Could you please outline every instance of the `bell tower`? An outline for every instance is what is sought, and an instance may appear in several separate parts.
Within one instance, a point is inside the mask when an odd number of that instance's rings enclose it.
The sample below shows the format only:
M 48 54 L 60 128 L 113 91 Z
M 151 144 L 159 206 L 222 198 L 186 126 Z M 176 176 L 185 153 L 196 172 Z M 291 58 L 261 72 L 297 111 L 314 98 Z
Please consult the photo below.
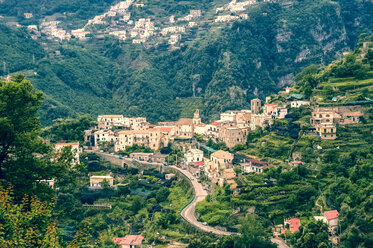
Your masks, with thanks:
M 197 125 L 201 123 L 201 119 L 199 113 L 199 109 L 196 109 L 195 113 L 194 111 L 193 124 L 196 125 Z

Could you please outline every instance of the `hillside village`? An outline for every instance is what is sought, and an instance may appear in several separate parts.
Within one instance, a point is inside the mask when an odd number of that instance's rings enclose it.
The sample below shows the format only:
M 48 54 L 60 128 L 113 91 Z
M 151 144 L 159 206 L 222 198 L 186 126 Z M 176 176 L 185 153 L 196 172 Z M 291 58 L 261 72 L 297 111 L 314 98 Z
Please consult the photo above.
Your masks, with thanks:
M 148 122 L 145 117 L 126 117 L 122 115 L 99 115 L 95 127 L 85 131 L 83 147 L 84 152 L 95 152 L 105 154 L 119 154 L 119 159 L 147 164 L 175 165 L 188 171 L 207 189 L 212 191 L 216 185 L 223 187 L 228 186 L 234 195 L 240 195 L 240 191 L 244 189 L 242 185 L 242 175 L 261 174 L 270 168 L 285 165 L 288 171 L 310 162 L 302 161 L 302 154 L 293 149 L 284 161 L 274 160 L 269 157 L 259 158 L 255 155 L 240 151 L 239 147 L 247 144 L 249 136 L 259 130 L 270 130 L 274 132 L 281 130 L 279 123 L 292 122 L 292 116 L 296 112 L 310 113 L 302 117 L 301 129 L 294 128 L 299 131 L 300 140 L 304 137 L 313 137 L 325 142 L 339 140 L 339 130 L 345 127 L 360 125 L 368 120 L 372 101 L 369 96 L 362 100 L 350 101 L 348 97 L 349 91 L 345 91 L 325 102 L 331 96 L 314 93 L 312 97 L 307 97 L 299 91 L 299 85 L 291 87 L 287 87 L 276 95 L 268 96 L 264 103 L 259 99 L 252 99 L 250 109 L 238 110 L 229 110 L 220 114 L 220 119 L 209 123 L 203 123 L 198 109 L 195 110 L 193 118 L 182 118 L 175 122 L 160 122 L 155 125 Z M 328 225 L 331 242 L 336 245 L 339 241 L 337 231 L 339 224 L 339 214 L 337 210 L 328 210 L 314 216 L 314 220 L 320 220 Z M 274 237 L 282 237 L 288 230 L 292 233 L 298 231 L 303 222 L 297 217 L 292 217 L 284 220 L 283 224 L 274 225 L 272 230 Z M 103 181 L 107 181 L 110 187 L 114 187 L 112 176 L 91 176 L 90 187 L 102 187 Z M 277 184 L 277 178 L 266 178 L 264 187 L 270 187 Z M 75 150 L 77 143 L 58 143 L 56 147 L 71 145 Z M 369 82 L 362 85 L 361 91 L 364 87 L 373 85 L 373 81 L 369 78 Z M 319 144 L 315 150 L 324 149 Z M 170 151 L 177 151 L 172 156 Z M 175 175 L 169 173 L 168 178 Z
M 68 30 L 63 27 L 60 15 L 46 17 L 41 21 L 39 25 L 28 25 L 27 28 L 35 40 L 45 38 L 56 41 L 67 40 L 74 38 L 83 41 L 93 38 L 102 38 L 107 35 L 114 36 L 123 41 L 129 41 L 135 44 L 143 44 L 154 45 L 163 43 L 167 43 L 174 49 L 179 47 L 184 42 L 189 39 L 193 29 L 198 29 L 207 24 L 231 22 L 241 20 L 249 20 L 248 14 L 243 13 L 251 5 L 259 3 L 253 0 L 247 1 L 239 1 L 235 0 L 214 9 L 214 13 L 208 13 L 208 17 L 205 18 L 205 11 L 200 9 L 192 9 L 183 16 L 177 18 L 173 15 L 159 20 L 152 20 L 146 17 L 140 18 L 133 17 L 130 11 L 146 7 L 141 0 L 126 0 L 118 3 L 110 7 L 108 11 L 89 20 L 84 27 L 78 29 Z M 24 13 L 24 18 L 32 21 L 34 17 L 32 13 Z M 273 0 L 265 0 L 259 2 L 273 2 Z

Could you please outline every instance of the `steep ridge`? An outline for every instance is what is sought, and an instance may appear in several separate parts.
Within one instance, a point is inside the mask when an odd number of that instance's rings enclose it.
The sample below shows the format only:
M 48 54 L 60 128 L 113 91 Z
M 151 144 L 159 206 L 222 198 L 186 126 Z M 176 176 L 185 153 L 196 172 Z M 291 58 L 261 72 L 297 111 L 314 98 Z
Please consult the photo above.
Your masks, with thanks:
M 177 44 L 169 44 L 168 36 L 153 36 L 141 44 L 134 44 L 132 39 L 122 41 L 104 33 L 115 24 L 95 25 L 87 27 L 91 36 L 85 41 L 74 38 L 69 41 L 51 41 L 42 35 L 35 41 L 43 45 L 45 57 L 35 56 L 34 64 L 8 72 L 17 72 L 21 69 L 31 70 L 28 76 L 36 87 L 46 93 L 49 99 L 41 112 L 41 116 L 44 124 L 50 123 L 52 119 L 87 112 L 94 115 L 105 112 L 122 113 L 129 115 L 143 115 L 153 122 L 178 118 L 184 111 L 185 102 L 193 102 L 197 100 L 199 107 L 208 119 L 216 117 L 217 113 L 231 108 L 239 109 L 247 106 L 252 97 L 268 95 L 287 85 L 293 85 L 295 74 L 305 67 L 311 64 L 325 65 L 340 57 L 342 52 L 350 50 L 356 44 L 359 34 L 373 29 L 372 21 L 373 3 L 369 1 L 261 1 L 245 6 L 243 11 L 233 12 L 229 9 L 233 2 L 216 0 L 217 1 L 186 1 L 182 4 L 175 1 L 134 1 L 128 9 L 133 25 L 142 18 L 148 18 L 154 22 L 154 26 L 162 29 L 173 26 L 184 26 L 185 30 Z M 76 13 L 58 17 L 62 21 L 58 26 L 68 31 L 86 26 L 88 21 L 98 15 L 108 12 L 117 1 L 96 1 L 90 6 L 86 6 L 84 1 L 79 8 L 71 1 L 67 1 L 62 9 L 68 13 Z M 58 13 L 61 8 L 53 8 L 48 12 L 42 10 L 53 3 L 38 2 L 34 9 L 21 0 L 15 5 L 8 0 L 0 4 L 7 7 L 10 15 L 18 16 L 21 24 L 41 24 L 42 18 Z M 187 22 L 181 21 L 171 25 L 169 18 L 185 18 L 192 9 L 201 9 L 201 16 L 195 20 L 197 26 L 190 28 Z M 226 15 L 231 16 L 244 15 L 238 19 L 230 21 L 216 22 L 217 17 Z M 22 12 L 36 12 L 32 19 L 24 19 Z M 113 23 L 115 16 L 107 23 Z M 217 8 L 226 8 L 222 12 Z M 31 49 L 28 56 L 32 58 Z M 35 11 L 38 5 L 41 10 Z M 30 31 L 34 37 L 36 32 Z

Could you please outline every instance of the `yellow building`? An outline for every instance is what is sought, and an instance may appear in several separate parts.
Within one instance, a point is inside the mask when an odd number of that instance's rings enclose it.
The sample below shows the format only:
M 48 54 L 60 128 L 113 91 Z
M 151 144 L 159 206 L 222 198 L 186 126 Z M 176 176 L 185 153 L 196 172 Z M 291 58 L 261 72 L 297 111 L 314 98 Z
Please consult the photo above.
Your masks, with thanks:
M 99 188 L 101 188 L 104 181 L 106 181 L 111 188 L 114 184 L 113 179 L 113 177 L 109 176 L 91 176 L 90 179 L 90 187 Z
M 316 127 L 316 131 L 320 136 L 322 139 L 327 140 L 333 140 L 337 138 L 337 134 L 336 133 L 337 131 L 335 126 L 333 125 L 317 125 Z

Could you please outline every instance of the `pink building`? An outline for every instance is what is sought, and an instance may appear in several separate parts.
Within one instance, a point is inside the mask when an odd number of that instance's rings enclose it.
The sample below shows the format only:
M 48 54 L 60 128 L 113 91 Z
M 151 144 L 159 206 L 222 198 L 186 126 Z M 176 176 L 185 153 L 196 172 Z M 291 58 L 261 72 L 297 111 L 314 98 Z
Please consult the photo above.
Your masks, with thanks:
M 300 219 L 298 218 L 293 218 L 295 217 L 287 219 L 284 222 L 284 228 L 290 230 L 293 234 L 295 231 L 299 231 L 299 227 L 301 226 Z
M 141 247 L 143 239 L 145 239 L 140 235 L 126 235 L 125 237 L 121 238 L 113 238 L 113 242 L 121 248 L 136 248 Z
M 337 227 L 339 222 L 339 214 L 337 210 L 332 210 L 330 211 L 325 211 L 324 213 L 324 217 L 326 218 L 329 228 L 333 229 Z

